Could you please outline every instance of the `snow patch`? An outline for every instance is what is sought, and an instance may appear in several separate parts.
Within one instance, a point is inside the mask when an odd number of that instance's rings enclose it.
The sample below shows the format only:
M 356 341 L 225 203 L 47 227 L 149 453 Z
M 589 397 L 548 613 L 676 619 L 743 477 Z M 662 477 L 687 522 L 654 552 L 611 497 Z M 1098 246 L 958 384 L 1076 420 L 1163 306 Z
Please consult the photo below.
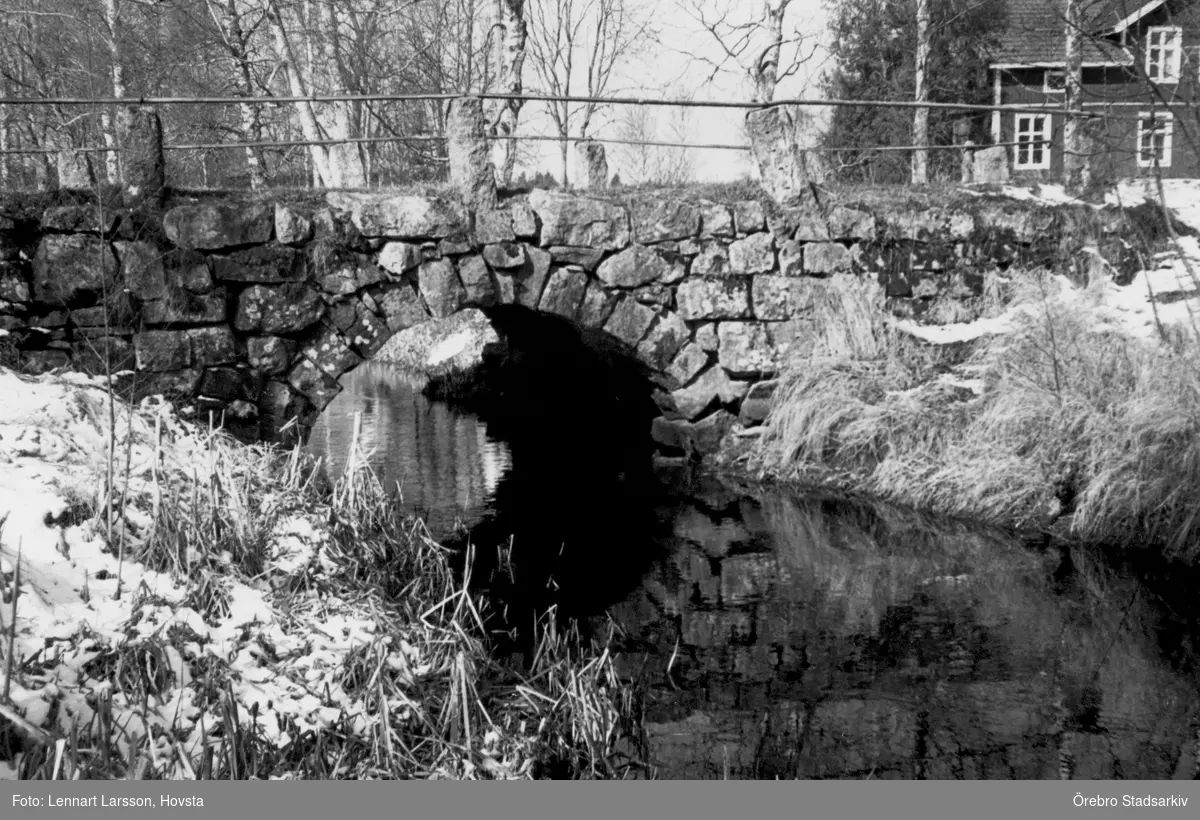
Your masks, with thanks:
M 431 349 L 426 360 L 426 365 L 432 367 L 446 362 L 467 351 L 475 335 L 470 329 L 465 329 L 449 336 L 440 342 Z

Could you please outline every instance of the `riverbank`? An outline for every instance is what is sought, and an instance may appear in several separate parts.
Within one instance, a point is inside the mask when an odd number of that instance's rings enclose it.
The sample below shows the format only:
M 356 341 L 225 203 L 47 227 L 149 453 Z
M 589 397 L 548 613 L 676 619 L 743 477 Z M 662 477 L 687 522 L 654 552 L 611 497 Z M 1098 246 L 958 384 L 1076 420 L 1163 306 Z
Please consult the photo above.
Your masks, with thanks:
M 1200 490 L 1200 323 L 1198 311 L 1200 248 L 1195 236 L 1180 236 L 1127 285 L 1117 285 L 1101 266 L 1082 278 L 1075 272 L 1016 270 L 991 275 L 993 302 L 978 321 L 954 325 L 924 325 L 888 317 L 865 289 L 845 292 L 823 305 L 817 324 L 828 330 L 806 357 L 794 359 L 782 375 L 764 431 L 741 452 L 737 465 L 759 478 L 848 489 L 932 512 L 1122 548 L 1159 550 L 1165 558 L 1194 565 L 1200 557 L 1200 521 L 1193 502 Z M 1200 196 L 1193 182 L 1168 188 L 1168 204 L 1185 223 L 1197 228 Z
M 398 515 L 384 488 L 360 467 L 330 486 L 305 454 L 252 447 L 178 419 L 171 405 L 150 399 L 135 407 L 111 400 L 103 380 L 71 374 L 25 377 L 0 369 L 0 588 L 3 594 L 0 661 L 0 777 L 60 779 L 115 778 L 509 778 L 622 776 L 612 762 L 621 747 L 628 707 L 617 692 L 610 660 L 551 630 L 541 636 L 537 655 L 522 669 L 504 667 L 490 657 L 481 601 L 466 593 L 450 567 L 448 553 L 431 539 L 419 520 Z

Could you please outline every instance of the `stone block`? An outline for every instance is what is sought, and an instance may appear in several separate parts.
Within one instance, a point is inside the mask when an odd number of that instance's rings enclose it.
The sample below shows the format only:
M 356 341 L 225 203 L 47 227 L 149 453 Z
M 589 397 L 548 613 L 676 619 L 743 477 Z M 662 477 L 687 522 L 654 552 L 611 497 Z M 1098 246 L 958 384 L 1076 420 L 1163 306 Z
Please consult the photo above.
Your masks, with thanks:
M 347 296 L 387 280 L 388 275 L 365 254 L 347 252 L 330 258 L 320 265 L 317 278 L 321 288 L 325 292 L 335 296 Z
M 687 342 L 677 354 L 667 370 L 667 374 L 677 382 L 680 387 L 688 385 L 691 381 L 707 364 L 709 360 L 709 354 L 694 342 Z
M 611 315 L 617 301 L 616 297 L 609 293 L 598 280 L 589 279 L 578 314 L 578 318 L 581 323 L 590 327 L 602 327 Z
M 528 202 L 541 222 L 540 246 L 545 247 L 560 245 L 590 247 L 602 250 L 618 250 L 627 246 L 630 240 L 629 214 L 623 207 L 601 200 L 538 189 L 530 193 Z
M 517 239 L 534 239 L 538 238 L 539 228 L 537 217 L 528 199 L 524 198 L 511 201 L 508 206 L 511 213 L 513 233 Z
M 134 346 L 137 366 L 138 370 L 163 372 L 179 370 L 190 367 L 192 363 L 192 353 L 191 340 L 187 330 L 165 331 L 143 331 L 134 335 Z
M 324 372 L 308 359 L 301 357 L 288 375 L 288 382 L 296 392 L 307 398 L 317 412 L 324 410 L 342 390 L 338 380 Z
M 256 336 L 247 339 L 248 359 L 251 367 L 266 376 L 276 376 L 287 372 L 290 364 L 295 355 L 296 341 L 275 336 Z
M 721 367 L 732 377 L 737 378 L 754 377 L 773 374 L 777 368 L 776 352 L 765 326 L 759 322 L 722 322 L 718 328 L 719 345 L 718 356 Z
M 141 301 L 150 301 L 165 298 L 168 293 L 166 276 L 162 253 L 151 243 L 139 241 L 118 241 L 113 243 L 119 262 L 124 288 Z
M 704 201 L 700 206 L 701 214 L 701 235 L 708 237 L 733 237 L 736 233 L 733 212 L 726 205 Z
M 461 256 L 472 252 L 473 248 L 469 238 L 464 235 L 454 235 L 440 240 L 437 244 L 437 256 Z
M 120 215 L 113 209 L 100 207 L 96 205 L 67 205 L 48 208 L 43 213 L 41 220 L 41 228 L 46 232 L 85 233 L 109 235 L 116 230 Z
M 525 245 L 515 242 L 504 243 L 488 245 L 483 248 L 483 258 L 491 268 L 499 270 L 510 270 L 522 268 L 527 262 Z
M 772 405 L 774 394 L 778 387 L 778 380 L 767 380 L 753 384 L 750 388 L 742 402 L 739 413 L 739 421 L 748 426 L 753 426 L 763 423 L 768 417 Z
M 656 315 L 654 310 L 639 303 L 634 298 L 626 297 L 619 302 L 604 327 L 607 332 L 635 348 L 645 335 Z
M 745 235 L 761 231 L 766 227 L 766 218 L 765 211 L 761 202 L 757 200 L 743 200 L 735 203 L 733 208 L 736 232 L 741 235 Z
M 217 325 L 184 331 L 188 336 L 191 349 L 191 363 L 195 366 L 207 366 L 234 362 L 237 358 L 237 346 L 235 338 L 229 327 L 225 325 Z
M 388 242 L 379 253 L 379 266 L 385 270 L 398 274 L 402 274 L 415 269 L 425 259 L 421 254 L 421 245 L 415 245 L 410 242 Z
M 209 258 L 213 275 L 217 279 L 237 282 L 271 284 L 302 281 L 307 275 L 303 262 L 303 254 L 294 248 L 278 245 L 265 245 L 222 255 L 214 255 Z
M 838 243 L 828 242 L 812 242 L 804 245 L 804 267 L 806 273 L 823 275 L 850 271 L 853 267 L 853 256 L 848 248 Z
M 779 244 L 778 258 L 779 272 L 785 276 L 800 276 L 804 274 L 803 261 L 803 251 L 801 243 L 795 240 L 785 240 Z
M 111 246 L 100 238 L 88 235 L 72 234 L 68 235 L 45 235 L 40 241 L 32 263 L 34 300 L 46 305 L 59 306 L 94 300 L 94 295 L 107 288 L 115 287 L 118 264 Z
M 679 313 L 685 321 L 713 319 L 748 318 L 751 314 L 749 291 L 749 282 L 740 278 L 719 279 L 697 278 L 688 280 L 679 285 L 676 295 Z
M 207 293 L 213 289 L 214 284 L 207 257 L 198 252 L 175 249 L 163 254 L 162 258 L 167 284 L 170 289 L 186 290 L 195 293 Z
M 826 219 L 830 239 L 845 241 L 870 241 L 876 238 L 877 231 L 876 218 L 869 212 L 842 206 L 836 206 L 830 209 Z
M 690 334 L 688 328 L 676 313 L 668 312 L 660 315 L 638 346 L 638 353 L 642 360 L 657 370 L 664 370 L 672 361 L 679 350 L 687 341 Z
M 324 312 L 325 306 L 318 291 L 305 282 L 295 282 L 278 285 L 252 285 L 240 293 L 233 326 L 240 332 L 274 335 L 296 333 L 314 324 Z
M 759 320 L 774 321 L 789 319 L 796 315 L 810 313 L 814 303 L 814 291 L 817 286 L 812 279 L 803 277 L 769 276 L 756 276 L 752 282 L 752 300 L 754 316 Z
M 274 226 L 274 209 L 266 204 L 204 204 L 179 206 L 170 210 L 163 219 L 163 226 L 168 239 L 178 247 L 186 249 L 217 250 L 239 246 L 265 243 L 270 240 Z
M 321 330 L 301 352 L 311 362 L 322 372 L 336 378 L 359 364 L 363 359 L 350 346 L 340 332 L 333 328 L 326 327 Z
M 596 249 L 580 247 L 560 246 L 551 246 L 548 250 L 554 263 L 566 265 L 576 265 L 589 271 L 595 271 L 603 258 L 604 252 Z
M 364 303 L 355 301 L 354 306 L 355 320 L 345 332 L 345 337 L 350 347 L 364 359 L 370 359 L 378 352 L 393 334 L 385 320 L 369 309 Z
M 331 192 L 327 198 L 332 207 L 350 214 L 351 223 L 364 237 L 384 237 L 398 239 L 439 239 L 456 235 L 466 235 L 469 231 L 469 217 L 462 204 L 449 197 L 435 197 L 370 193 Z
M 463 304 L 466 298 L 466 292 L 451 262 L 445 259 L 428 261 L 422 264 L 419 269 L 418 280 L 420 292 L 434 318 L 445 318 L 456 312 Z
M 729 262 L 730 272 L 734 274 L 752 274 L 769 272 L 775 268 L 775 254 L 773 236 L 766 232 L 751 234 L 742 239 L 734 241 L 729 248 Z
M 513 227 L 513 214 L 511 210 L 505 209 L 489 209 L 475 212 L 474 234 L 476 243 L 483 245 L 514 241 L 516 237 Z
M 523 267 L 512 272 L 510 279 L 513 297 L 516 303 L 535 310 L 540 303 L 541 297 L 550 273 L 551 255 L 543 249 L 529 247 L 527 251 L 527 261 Z
M 701 213 L 700 208 L 694 203 L 682 200 L 659 198 L 638 198 L 631 203 L 630 214 L 633 242 L 646 244 L 694 237 L 699 233 Z
M 732 381 L 721 367 L 713 366 L 706 370 L 689 385 L 671 392 L 680 415 L 687 420 L 694 420 L 702 415 L 716 402 L 724 404 L 733 402 L 742 397 L 742 389 Z
M 284 205 L 276 203 L 274 213 L 274 223 L 275 236 L 278 242 L 291 245 L 302 244 L 312 238 L 313 232 L 313 224 L 311 219 Z
M 18 266 L 0 266 L 0 299 L 12 303 L 21 303 L 30 302 L 31 292 L 29 284 L 23 272 Z
M 554 270 L 550 275 L 540 300 L 539 306 L 541 311 L 557 314 L 572 319 L 577 318 L 588 284 L 588 277 L 583 271 L 567 267 Z
M 228 317 L 228 298 L 225 289 L 221 288 L 208 293 L 198 294 L 185 290 L 173 290 L 164 298 L 145 303 L 141 310 L 142 319 L 149 325 L 214 323 L 225 321 Z
M 607 286 L 617 288 L 635 288 L 670 276 L 672 266 L 663 256 L 653 249 L 640 245 L 635 245 L 610 257 L 600 264 L 597 270 L 597 277 Z
M 706 242 L 701 245 L 699 252 L 691 262 L 691 275 L 696 276 L 722 276 L 731 273 L 731 268 L 728 248 L 720 242 Z
M 497 288 L 491 271 L 481 255 L 470 255 L 458 260 L 458 272 L 465 291 L 464 305 L 486 307 L 495 304 L 498 298 Z
M 401 282 L 382 286 L 370 292 L 390 330 L 394 333 L 427 321 L 431 317 L 423 304 L 417 291 L 412 285 L 406 282 Z

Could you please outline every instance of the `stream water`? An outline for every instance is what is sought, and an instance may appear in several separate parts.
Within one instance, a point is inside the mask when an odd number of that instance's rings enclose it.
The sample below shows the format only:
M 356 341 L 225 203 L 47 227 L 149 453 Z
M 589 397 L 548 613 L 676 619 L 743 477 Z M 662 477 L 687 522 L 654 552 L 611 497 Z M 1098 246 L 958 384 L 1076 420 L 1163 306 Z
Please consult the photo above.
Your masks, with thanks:
M 495 570 L 494 600 L 517 613 L 551 604 L 599 630 L 615 625 L 620 670 L 643 692 L 644 745 L 635 756 L 649 766 L 629 774 L 667 778 L 728 778 L 1135 779 L 1194 778 L 1200 765 L 1200 698 L 1195 657 L 1196 613 L 1180 610 L 1191 594 L 1167 595 L 1083 549 L 1035 548 L 1000 533 L 878 505 L 743 486 L 688 470 L 660 470 L 650 483 L 594 475 L 574 442 L 554 441 L 530 455 L 490 438 L 482 421 L 422 397 L 388 366 L 368 362 L 343 379 L 344 391 L 324 413 L 309 443 L 336 471 L 343 466 L 357 413 L 371 462 L 385 482 L 400 484 L 402 506 L 425 515 L 433 535 L 453 541 L 469 530 L 485 569 Z

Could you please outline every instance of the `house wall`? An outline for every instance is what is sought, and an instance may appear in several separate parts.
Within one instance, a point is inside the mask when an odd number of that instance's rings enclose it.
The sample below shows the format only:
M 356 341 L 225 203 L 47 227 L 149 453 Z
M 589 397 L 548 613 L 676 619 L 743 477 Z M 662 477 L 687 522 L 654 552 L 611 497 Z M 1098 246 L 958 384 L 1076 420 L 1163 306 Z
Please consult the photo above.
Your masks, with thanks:
M 1088 131 L 1097 152 L 1093 167 L 1098 174 L 1121 177 L 1147 176 L 1153 169 L 1140 167 L 1137 162 L 1138 115 L 1147 111 L 1169 109 L 1174 116 L 1170 167 L 1161 169 L 1166 178 L 1200 178 L 1200 114 L 1195 103 L 1200 99 L 1200 3 L 1190 0 L 1177 0 L 1154 12 L 1128 33 L 1128 44 L 1135 62 L 1129 67 L 1085 68 L 1083 74 L 1084 105 L 1124 119 L 1091 122 Z M 1146 77 L 1146 57 L 1143 48 L 1148 27 L 1177 24 L 1184 30 L 1179 82 L 1152 84 Z M 1002 70 L 1002 104 L 1018 105 L 1062 104 L 1062 93 L 1044 93 L 1045 68 Z M 1063 153 L 1062 148 L 1064 116 L 1051 114 L 1050 133 L 1053 140 L 1049 170 L 1012 170 L 1015 180 L 1048 181 L 1061 178 Z M 1015 142 L 1016 114 L 1005 112 L 1001 119 L 1001 141 Z M 1009 148 L 1010 163 L 1015 157 L 1015 148 Z

